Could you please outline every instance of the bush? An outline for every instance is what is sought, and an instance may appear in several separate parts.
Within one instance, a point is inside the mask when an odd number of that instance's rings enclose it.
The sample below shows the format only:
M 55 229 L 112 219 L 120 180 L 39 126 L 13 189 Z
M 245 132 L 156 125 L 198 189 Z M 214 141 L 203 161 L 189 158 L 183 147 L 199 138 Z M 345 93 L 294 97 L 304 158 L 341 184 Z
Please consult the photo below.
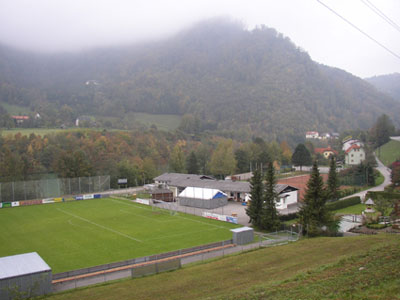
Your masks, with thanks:
M 372 229 L 382 229 L 387 227 L 389 225 L 385 224 L 367 224 L 367 226 L 366 224 L 367 228 Z
M 334 202 L 327 203 L 326 205 L 328 210 L 331 211 L 332 211 L 344 208 L 351 206 L 356 205 L 361 203 L 361 200 L 359 196 L 355 196 L 355 197 L 348 198 L 343 200 L 339 200 Z
M 279 218 L 281 222 L 283 222 L 293 220 L 299 218 L 299 217 L 298 213 L 289 213 L 291 214 L 283 215 L 279 215 Z

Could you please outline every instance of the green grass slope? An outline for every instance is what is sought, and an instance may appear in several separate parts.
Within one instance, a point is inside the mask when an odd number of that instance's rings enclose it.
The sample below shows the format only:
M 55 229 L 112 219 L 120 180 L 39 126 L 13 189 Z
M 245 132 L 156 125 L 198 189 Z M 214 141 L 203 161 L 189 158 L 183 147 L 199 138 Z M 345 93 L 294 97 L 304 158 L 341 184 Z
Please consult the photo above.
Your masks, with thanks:
M 228 230 L 237 226 L 236 225 L 183 214 L 173 216 L 163 211 L 153 211 L 151 207 L 133 203 L 127 200 L 105 198 L 99 199 L 23 207 L 0 209 L 0 257 L 4 256 L 36 251 L 48 263 L 55 273 L 155 254 L 230 239 L 233 234 Z
M 388 166 L 392 163 L 398 159 L 400 159 L 400 142 L 392 140 L 379 148 L 381 149 L 377 149 L 376 152 L 381 161 L 387 166 Z
M 127 280 L 63 293 L 47 298 L 52 300 L 75 299 L 97 300 L 128 299 L 286 299 L 349 299 L 358 292 L 362 296 L 354 299 L 368 299 L 369 291 L 374 299 L 398 299 L 399 291 L 399 275 L 400 236 L 383 235 L 338 238 L 323 238 L 307 239 L 283 246 L 267 248 L 223 258 L 212 262 L 185 267 L 180 270 L 132 280 Z M 335 296 L 335 283 L 340 294 Z M 357 272 L 361 267 L 365 268 L 361 271 Z
M 7 103 L 4 102 L 0 104 L 10 115 L 23 115 L 30 114 L 33 112 L 31 111 L 30 111 L 29 107 L 14 105 Z
M 157 114 L 139 113 L 135 113 L 134 116 L 136 121 L 148 127 L 155 125 L 158 129 L 168 131 L 173 131 L 177 129 L 179 127 L 181 120 L 182 117 L 178 115 L 162 114 Z

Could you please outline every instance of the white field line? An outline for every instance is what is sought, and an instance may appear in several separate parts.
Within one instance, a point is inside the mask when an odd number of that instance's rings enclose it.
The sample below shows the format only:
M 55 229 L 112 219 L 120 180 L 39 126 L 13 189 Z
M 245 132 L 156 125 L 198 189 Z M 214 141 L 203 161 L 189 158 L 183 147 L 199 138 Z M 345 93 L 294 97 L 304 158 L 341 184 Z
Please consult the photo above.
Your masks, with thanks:
M 195 220 L 178 215 L 172 217 L 175 218 L 180 218 L 191 221 L 204 224 L 210 226 L 216 227 L 219 228 L 223 228 L 228 229 L 227 227 L 216 225 L 205 222 L 199 220 Z M 118 203 L 124 204 L 136 208 L 144 209 L 149 211 L 149 209 L 140 207 L 141 206 L 133 205 L 133 206 L 130 204 L 122 202 L 123 201 L 126 201 L 121 199 L 122 201 L 115 200 L 114 200 L 115 198 L 110 201 L 112 201 Z M 178 211 L 176 212 L 183 213 L 185 212 Z M 128 201 L 130 200 L 126 200 Z M 164 209 L 163 207 L 162 209 Z
M 177 234 L 167 235 L 163 235 L 165 236 L 155 238 L 147 239 L 146 242 L 148 241 L 157 240 L 168 238 L 179 236 L 191 235 L 208 231 L 218 230 L 220 228 L 211 228 L 209 229 L 205 229 L 205 230 L 189 232 Z
M 120 232 L 113 229 L 91 221 L 82 217 L 78 216 L 74 214 L 63 210 L 59 208 L 56 209 L 75 218 L 76 218 L 89 223 L 93 225 L 97 226 L 103 229 L 114 233 L 129 239 L 139 242 L 143 243 L 144 242 L 140 240 Z
M 144 218 L 151 219 L 149 220 L 154 221 L 160 223 L 167 223 L 171 221 L 173 220 L 168 220 L 162 221 L 158 220 L 153 217 L 150 217 L 142 215 L 127 211 L 128 210 L 120 209 L 121 212 L 133 215 Z
M 142 209 L 149 211 L 151 210 L 149 208 L 141 207 L 138 205 L 134 205 L 134 204 L 138 204 L 137 203 L 131 202 L 130 201 L 131 200 L 127 200 L 119 198 L 114 197 L 110 200 L 116 203 L 118 203 L 130 206 L 131 207 Z M 123 202 L 124 201 L 129 201 L 129 203 L 130 204 Z M 116 200 L 119 199 L 121 200 Z M 133 205 L 132 204 L 133 203 Z

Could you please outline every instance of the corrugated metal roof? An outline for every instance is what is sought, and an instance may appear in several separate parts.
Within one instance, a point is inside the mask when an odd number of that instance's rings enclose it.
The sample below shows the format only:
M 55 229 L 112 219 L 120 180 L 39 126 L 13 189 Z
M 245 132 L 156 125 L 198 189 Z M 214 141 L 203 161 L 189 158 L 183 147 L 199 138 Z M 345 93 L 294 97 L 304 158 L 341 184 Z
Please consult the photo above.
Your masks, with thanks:
M 0 280 L 2 279 L 25 275 L 42 272 L 48 271 L 52 270 L 43 259 L 35 252 L 30 253 L 22 254 L 12 256 L 2 257 L 0 259 Z
M 179 195 L 179 197 L 190 198 L 200 199 L 207 200 L 213 199 L 216 194 L 221 193 L 226 196 L 227 195 L 217 189 L 202 188 L 196 187 L 186 187 Z
M 236 233 L 240 232 L 253 231 L 253 228 L 247 227 L 242 227 L 233 229 L 229 230 L 232 232 L 236 232 Z
M 250 183 L 242 181 L 219 180 L 205 179 L 201 179 L 203 175 L 184 174 L 176 173 L 165 173 L 153 179 L 156 181 L 160 181 L 167 182 L 168 185 L 173 186 L 184 188 L 187 187 L 198 187 L 203 188 L 216 189 L 220 190 L 224 192 L 233 192 L 250 193 Z M 276 184 L 275 189 L 278 194 L 280 193 L 289 186 L 285 184 Z

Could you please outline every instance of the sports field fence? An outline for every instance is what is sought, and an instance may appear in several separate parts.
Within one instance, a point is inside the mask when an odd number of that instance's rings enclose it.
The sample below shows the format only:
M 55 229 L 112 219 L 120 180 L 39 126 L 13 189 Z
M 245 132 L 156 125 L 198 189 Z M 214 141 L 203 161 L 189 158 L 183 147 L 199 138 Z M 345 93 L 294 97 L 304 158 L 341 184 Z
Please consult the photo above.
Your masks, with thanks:
M 108 281 L 126 278 L 135 278 L 178 269 L 187 264 L 196 263 L 253 250 L 260 248 L 282 245 L 298 240 L 299 236 L 296 232 L 284 230 L 274 232 L 256 235 L 253 243 L 242 245 L 234 245 L 232 240 L 228 240 L 196 247 L 174 251 L 166 253 L 119 262 L 56 274 L 53 274 L 53 280 L 52 291 L 57 292 L 95 284 L 104 283 Z
M 73 178 L 43 179 L 40 180 L 10 182 L 0 183 L 0 202 L 6 202 L 26 200 L 41 199 L 55 197 L 59 197 L 67 195 L 72 195 L 90 193 L 97 193 L 109 190 L 110 188 L 110 175 L 104 176 L 83 177 Z

